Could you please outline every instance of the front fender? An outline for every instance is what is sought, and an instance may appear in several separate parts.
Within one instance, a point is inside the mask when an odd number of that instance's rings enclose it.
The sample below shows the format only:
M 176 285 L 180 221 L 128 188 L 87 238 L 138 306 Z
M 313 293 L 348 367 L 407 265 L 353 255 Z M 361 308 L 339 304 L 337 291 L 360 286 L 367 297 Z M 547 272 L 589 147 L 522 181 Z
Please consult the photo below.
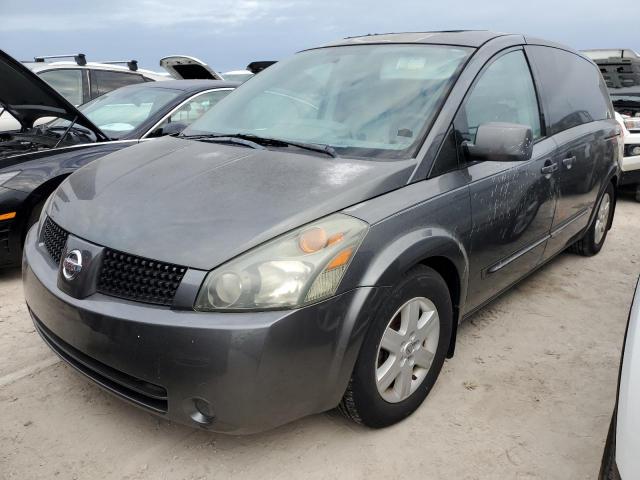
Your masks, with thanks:
M 414 266 L 421 263 L 430 258 L 439 257 L 445 258 L 453 263 L 460 279 L 468 278 L 468 258 L 461 240 L 456 238 L 444 229 L 437 228 L 423 228 L 409 232 L 386 246 L 373 258 L 369 267 L 363 274 L 361 281 L 362 286 L 392 286 L 409 270 Z
M 426 264 L 437 270 L 447 282 L 452 292 L 454 306 L 459 306 L 465 302 L 469 275 L 468 247 L 471 223 L 469 190 L 465 187 L 447 191 L 448 178 L 440 178 L 411 185 L 367 202 L 345 212 L 369 222 L 371 226 L 346 273 L 340 288 L 346 290 L 358 287 L 390 287 L 397 284 L 400 278 L 415 265 Z M 370 221 L 385 211 L 389 211 L 390 215 Z M 406 201 L 404 208 L 395 208 Z

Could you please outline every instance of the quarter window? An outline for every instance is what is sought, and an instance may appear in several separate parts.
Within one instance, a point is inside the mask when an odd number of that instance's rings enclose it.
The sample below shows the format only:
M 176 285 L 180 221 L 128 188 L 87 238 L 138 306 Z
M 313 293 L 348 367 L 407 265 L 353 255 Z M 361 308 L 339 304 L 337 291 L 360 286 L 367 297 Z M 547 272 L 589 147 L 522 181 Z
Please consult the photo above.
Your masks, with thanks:
M 501 56 L 487 67 L 482 73 L 457 115 L 454 124 L 458 139 L 474 142 L 478 127 L 483 124 L 493 122 L 502 122 L 526 125 L 532 128 L 534 139 L 541 138 L 541 126 L 539 110 L 535 88 L 527 61 L 522 51 L 518 50 Z
M 51 70 L 40 73 L 39 76 L 59 93 L 74 106 L 77 106 L 83 103 L 82 76 L 82 71 L 79 69 L 60 69 L 58 70 Z

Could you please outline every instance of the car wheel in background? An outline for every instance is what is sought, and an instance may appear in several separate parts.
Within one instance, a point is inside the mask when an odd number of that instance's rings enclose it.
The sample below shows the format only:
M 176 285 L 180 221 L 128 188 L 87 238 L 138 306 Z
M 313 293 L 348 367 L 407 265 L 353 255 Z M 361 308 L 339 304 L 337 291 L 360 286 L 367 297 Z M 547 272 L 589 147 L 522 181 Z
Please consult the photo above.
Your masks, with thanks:
M 364 341 L 349 384 L 339 408 L 348 418 L 370 427 L 379 428 L 391 425 L 407 417 L 419 407 L 435 383 L 445 359 L 451 338 L 453 315 L 450 294 L 445 281 L 436 271 L 425 266 L 420 266 L 411 270 L 393 289 L 388 299 L 373 320 Z
M 610 182 L 598 201 L 595 215 L 591 224 L 582 238 L 573 244 L 570 248 L 575 253 L 585 256 L 592 256 L 598 253 L 604 244 L 607 234 L 612 222 L 614 210 L 615 198 L 614 185 Z

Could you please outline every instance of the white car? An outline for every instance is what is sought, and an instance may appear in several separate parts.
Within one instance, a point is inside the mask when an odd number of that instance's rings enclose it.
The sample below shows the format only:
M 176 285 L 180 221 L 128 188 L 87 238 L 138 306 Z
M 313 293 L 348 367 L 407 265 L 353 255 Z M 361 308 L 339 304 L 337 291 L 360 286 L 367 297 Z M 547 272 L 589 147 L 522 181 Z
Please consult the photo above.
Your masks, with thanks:
M 23 64 L 54 88 L 67 100 L 74 106 L 78 106 L 114 89 L 124 86 L 149 81 L 154 81 L 172 79 L 168 74 L 161 74 L 147 70 L 138 70 L 136 61 L 110 63 L 106 62 L 99 63 L 93 62 L 87 62 L 85 54 L 61 55 L 43 57 L 35 57 L 33 62 L 23 62 Z M 0 112 L 0 132 L 18 130 L 21 124 L 7 112 Z M 48 61 L 72 56 L 73 60 L 55 61 Z M 125 66 L 119 65 L 124 62 Z
M 622 129 L 624 142 L 624 152 L 621 164 L 621 177 L 619 183 L 620 186 L 633 188 L 636 200 L 640 202 L 640 117 L 633 117 L 621 114 L 616 112 L 616 118 L 620 124 Z
M 234 70 L 232 71 L 224 72 L 221 74 L 224 79 L 228 81 L 235 81 L 244 82 L 254 76 L 254 73 L 248 70 Z
M 229 81 L 240 82 L 244 82 L 246 81 L 263 70 L 276 63 L 276 61 L 255 61 L 247 65 L 246 69 L 228 71 L 221 74 L 224 80 Z
M 624 142 L 624 158 L 621 164 L 622 174 L 618 185 L 627 189 L 633 189 L 637 200 L 640 201 L 640 54 L 631 49 L 597 49 L 595 50 L 584 50 L 583 53 L 594 61 L 600 70 L 609 91 L 614 108 L 617 113 L 616 118 L 623 128 Z
M 138 69 L 137 60 L 104 62 L 87 62 L 85 55 L 81 53 L 74 55 L 60 55 L 41 57 L 35 57 L 33 62 L 23 62 L 24 65 L 44 80 L 76 107 L 115 89 L 128 85 L 147 82 L 180 79 L 201 79 L 222 80 L 221 76 L 214 71 L 205 63 L 194 57 L 179 55 L 171 55 L 160 60 L 160 66 L 164 68 L 165 72 L 155 72 L 150 70 Z M 20 123 L 7 112 L 0 112 L 0 132 L 12 131 L 20 129 Z M 53 61 L 62 58 L 73 58 L 73 60 Z
M 605 447 L 599 479 L 604 480 L 633 480 L 640 479 L 640 314 L 640 289 L 637 285 L 635 296 L 631 310 L 626 333 L 622 357 L 617 400 Z

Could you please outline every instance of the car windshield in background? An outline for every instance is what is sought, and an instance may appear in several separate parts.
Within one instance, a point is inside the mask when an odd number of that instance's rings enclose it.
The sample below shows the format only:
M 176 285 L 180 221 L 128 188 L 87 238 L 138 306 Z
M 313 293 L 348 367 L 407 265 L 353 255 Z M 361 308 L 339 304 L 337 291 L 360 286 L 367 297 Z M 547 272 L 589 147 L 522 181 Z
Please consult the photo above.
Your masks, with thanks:
M 119 138 L 135 129 L 154 113 L 165 106 L 183 92 L 179 90 L 155 87 L 135 87 L 118 89 L 103 95 L 82 106 L 78 109 L 107 135 L 112 138 Z
M 109 137 L 116 140 L 127 134 L 139 126 L 153 114 L 166 105 L 182 93 L 182 91 L 166 88 L 137 86 L 130 88 L 126 87 L 109 92 L 79 107 L 80 111 Z M 60 127 L 68 124 L 67 120 L 58 120 L 49 125 L 53 127 Z
M 400 159 L 412 157 L 423 135 L 437 113 L 472 49 L 462 47 L 427 45 L 395 45 L 330 47 L 302 52 L 289 60 L 277 63 L 248 82 L 193 124 L 183 135 L 251 135 L 287 141 L 331 146 L 341 156 Z

